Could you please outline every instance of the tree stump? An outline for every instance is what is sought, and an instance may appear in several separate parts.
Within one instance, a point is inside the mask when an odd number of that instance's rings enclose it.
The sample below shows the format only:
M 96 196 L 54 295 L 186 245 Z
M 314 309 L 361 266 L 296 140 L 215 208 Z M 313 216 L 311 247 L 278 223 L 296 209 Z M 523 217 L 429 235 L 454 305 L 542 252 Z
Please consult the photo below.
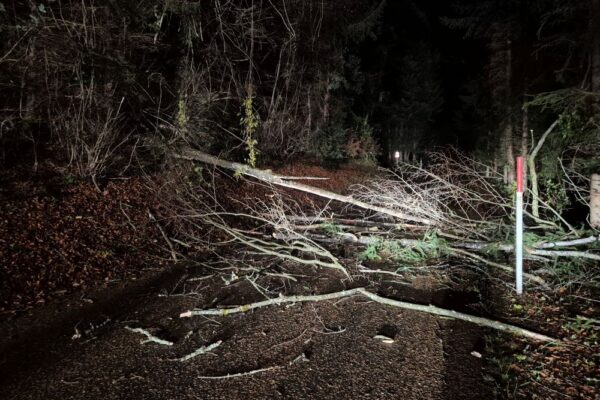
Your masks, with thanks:
M 590 194 L 591 198 L 590 205 L 590 223 L 593 228 L 600 228 L 600 174 L 593 174 L 591 178 L 591 187 Z

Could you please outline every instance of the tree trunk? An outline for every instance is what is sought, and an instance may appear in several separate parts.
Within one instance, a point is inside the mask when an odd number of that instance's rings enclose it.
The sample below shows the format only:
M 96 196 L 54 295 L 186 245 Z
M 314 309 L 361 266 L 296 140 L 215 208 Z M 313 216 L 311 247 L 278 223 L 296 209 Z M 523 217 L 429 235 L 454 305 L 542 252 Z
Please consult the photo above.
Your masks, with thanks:
M 591 194 L 590 211 L 590 225 L 594 228 L 600 228 L 600 174 L 594 174 L 591 178 L 591 189 L 590 196 Z
M 600 0 L 592 0 L 591 9 L 590 31 L 591 37 L 591 50 L 590 54 L 591 64 L 591 91 L 596 92 L 600 92 Z
M 326 86 L 326 90 L 323 102 L 322 113 L 322 122 L 324 127 L 327 126 L 329 119 L 330 111 L 329 106 L 330 108 L 330 99 L 331 95 L 329 85 L 330 87 L 330 79 L 328 75 L 326 82 L 325 81 Z
M 512 92 L 511 88 L 512 80 L 512 44 L 510 39 L 507 40 L 506 59 L 506 74 L 505 78 L 506 92 L 506 125 L 504 133 L 504 147 L 506 159 L 508 167 L 506 179 L 507 180 L 506 184 L 512 184 L 515 180 L 515 162 L 513 138 L 513 133 L 512 100 L 511 102 Z
M 512 121 L 508 121 L 504 134 L 504 149 L 506 158 L 505 163 L 506 161 L 506 180 L 505 184 L 510 185 L 515 181 L 515 169 L 513 141 L 512 134 L 513 136 Z
M 521 144 L 521 148 L 520 155 L 526 160 L 527 160 L 529 137 L 529 125 L 528 108 L 524 106 L 522 117 L 522 127 Z M 527 188 L 528 181 L 527 176 L 528 176 L 527 167 L 527 162 L 525 162 L 524 167 L 523 176 L 523 180 L 524 188 Z

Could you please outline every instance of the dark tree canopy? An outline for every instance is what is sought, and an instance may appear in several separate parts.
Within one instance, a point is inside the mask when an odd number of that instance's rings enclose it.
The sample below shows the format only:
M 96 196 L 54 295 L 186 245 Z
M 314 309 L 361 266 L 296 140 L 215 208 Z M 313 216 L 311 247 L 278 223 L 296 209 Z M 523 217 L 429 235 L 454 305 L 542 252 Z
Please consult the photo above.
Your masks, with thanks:
M 131 166 L 131 153 L 143 165 L 157 165 L 172 149 L 184 144 L 254 162 L 291 159 L 304 155 L 332 161 L 353 158 L 386 161 L 398 149 L 406 159 L 415 159 L 432 146 L 450 144 L 478 153 L 502 165 L 527 146 L 530 128 L 539 133 L 559 114 L 581 122 L 585 131 L 597 129 L 593 117 L 600 80 L 600 34 L 593 28 L 600 15 L 598 0 L 578 1 L 538 0 L 529 2 L 513 0 L 413 1 L 246 0 L 233 2 L 111 1 L 101 5 L 91 2 L 66 3 L 27 0 L 0 5 L 1 38 L 0 85 L 2 93 L 0 142 L 3 162 L 16 162 L 15 148 L 32 155 L 25 162 L 36 162 L 40 150 L 48 148 L 83 176 L 108 176 Z

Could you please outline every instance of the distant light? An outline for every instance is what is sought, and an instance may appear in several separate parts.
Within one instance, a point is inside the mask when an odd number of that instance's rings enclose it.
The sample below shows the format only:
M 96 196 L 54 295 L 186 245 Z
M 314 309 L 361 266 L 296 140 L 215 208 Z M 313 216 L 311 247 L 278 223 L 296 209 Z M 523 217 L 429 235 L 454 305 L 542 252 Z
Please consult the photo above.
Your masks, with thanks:
M 399 151 L 395 151 L 394 156 L 394 157 L 397 161 L 400 157 L 400 153 Z

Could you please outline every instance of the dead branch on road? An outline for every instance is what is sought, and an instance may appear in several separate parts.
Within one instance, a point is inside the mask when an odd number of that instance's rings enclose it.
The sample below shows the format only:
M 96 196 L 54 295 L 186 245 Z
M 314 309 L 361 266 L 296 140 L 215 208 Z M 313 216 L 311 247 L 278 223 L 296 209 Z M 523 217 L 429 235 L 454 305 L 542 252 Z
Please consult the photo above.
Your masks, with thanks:
M 280 295 L 279 297 L 236 307 L 230 307 L 218 309 L 196 310 L 191 310 L 180 314 L 180 318 L 185 318 L 195 316 L 225 316 L 238 313 L 244 313 L 256 309 L 273 305 L 279 305 L 291 303 L 316 302 L 343 298 L 360 295 L 380 304 L 401 308 L 464 321 L 505 332 L 522 336 L 538 341 L 553 342 L 560 342 L 557 339 L 522 328 L 512 325 L 492 320 L 438 307 L 431 305 L 422 305 L 390 299 L 373 293 L 363 288 L 357 288 L 326 294 L 301 296 L 303 295 L 287 296 Z
M 213 350 L 218 347 L 223 343 L 220 339 L 219 341 L 218 341 L 207 346 L 203 346 L 199 348 L 191 353 L 178 359 L 177 360 L 181 362 L 184 362 L 203 354 L 204 354 Z
M 143 335 L 148 339 L 141 341 L 142 344 L 150 342 L 152 342 L 163 345 L 168 346 L 173 346 L 173 342 L 158 338 L 158 337 L 152 334 L 148 331 L 142 328 L 131 328 L 127 326 L 124 328 L 132 332 L 139 333 Z

